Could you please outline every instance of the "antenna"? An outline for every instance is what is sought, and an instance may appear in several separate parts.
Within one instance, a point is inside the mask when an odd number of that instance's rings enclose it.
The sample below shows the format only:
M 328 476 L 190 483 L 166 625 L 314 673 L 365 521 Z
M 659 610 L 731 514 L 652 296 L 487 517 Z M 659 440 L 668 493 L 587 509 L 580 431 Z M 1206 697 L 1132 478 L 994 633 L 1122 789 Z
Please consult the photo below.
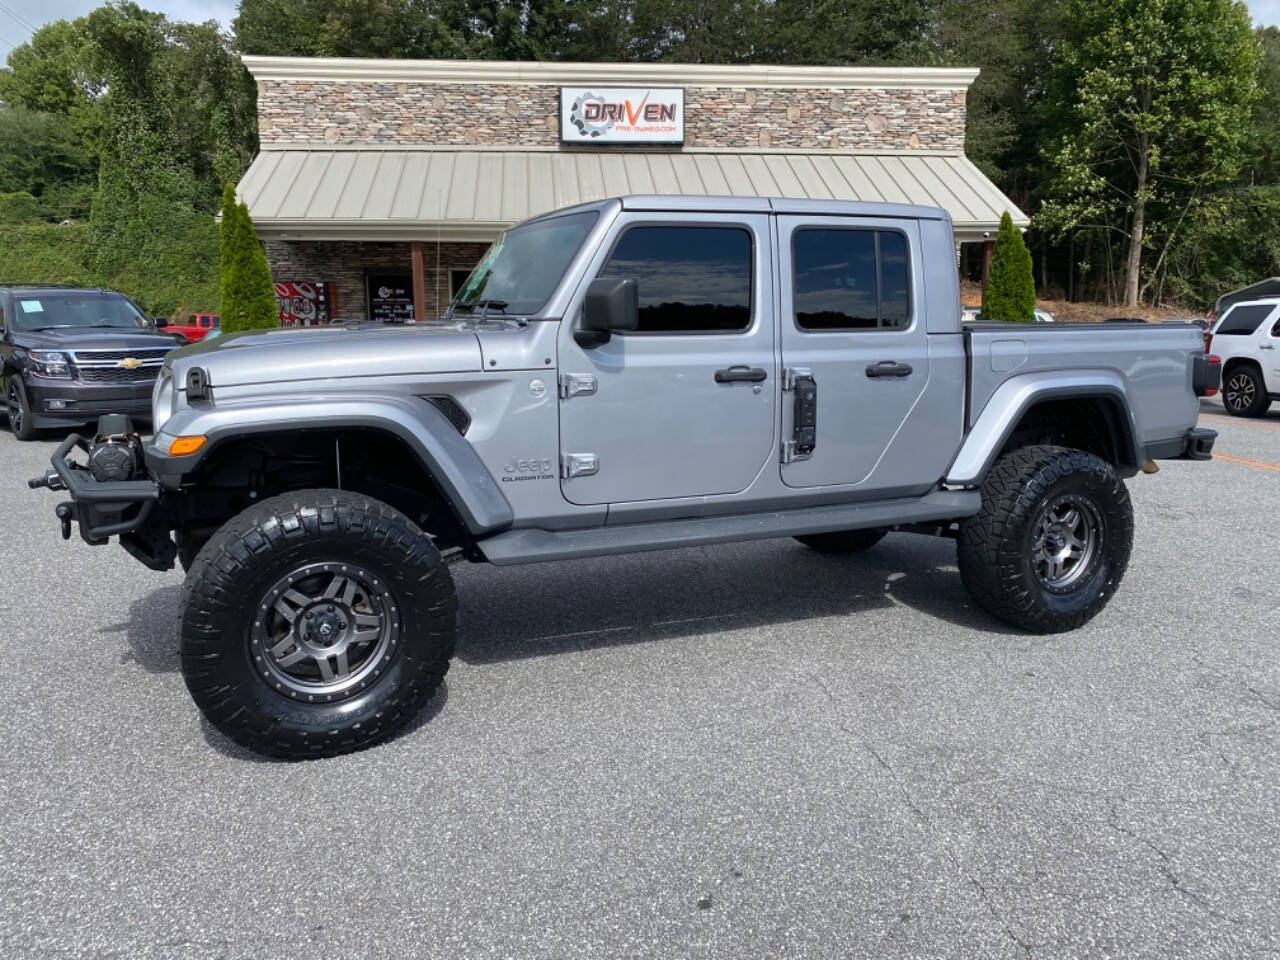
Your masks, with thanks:
M 440 306 L 441 264 L 441 248 L 440 244 L 441 228 L 440 218 L 443 214 L 442 199 L 442 194 L 438 192 L 438 212 L 436 224 L 436 258 L 435 281 L 435 319 L 439 319 L 441 315 Z

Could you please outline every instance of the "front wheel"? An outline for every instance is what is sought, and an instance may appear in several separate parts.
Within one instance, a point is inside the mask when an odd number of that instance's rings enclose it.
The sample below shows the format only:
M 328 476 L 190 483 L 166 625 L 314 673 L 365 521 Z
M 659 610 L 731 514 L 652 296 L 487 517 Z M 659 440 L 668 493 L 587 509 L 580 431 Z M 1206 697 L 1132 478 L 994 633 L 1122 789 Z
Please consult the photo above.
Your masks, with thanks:
M 1056 633 L 1080 627 L 1100 612 L 1118 588 L 1129 560 L 1133 531 L 1132 505 L 1126 488 L 1113 466 L 1092 453 L 1053 446 L 1033 446 L 1013 451 L 1000 458 L 992 467 L 981 488 L 982 508 L 979 514 L 961 522 L 958 544 L 959 568 L 964 585 L 978 605 L 1005 623 L 1036 633 Z
M 5 389 L 6 409 L 10 429 L 18 441 L 29 441 L 35 438 L 35 429 L 28 399 L 21 381 L 17 376 L 9 377 Z
M 397 510 L 365 496 L 334 490 L 304 490 L 265 500 L 228 521 L 200 549 L 184 582 L 180 642 L 183 675 L 191 694 L 209 722 L 237 743 L 262 754 L 290 758 L 331 756 L 370 746 L 401 728 L 420 711 L 441 684 L 453 652 L 457 626 L 456 592 L 446 565 L 429 537 Z

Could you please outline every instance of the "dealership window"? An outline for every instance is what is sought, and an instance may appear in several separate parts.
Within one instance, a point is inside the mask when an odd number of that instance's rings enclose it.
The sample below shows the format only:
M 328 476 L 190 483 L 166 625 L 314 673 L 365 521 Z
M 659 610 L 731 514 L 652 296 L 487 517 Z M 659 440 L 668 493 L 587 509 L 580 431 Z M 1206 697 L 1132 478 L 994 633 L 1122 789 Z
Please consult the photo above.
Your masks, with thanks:
M 746 329 L 751 324 L 752 238 L 747 230 L 739 227 L 641 226 L 632 228 L 622 235 L 599 276 L 634 278 L 638 285 L 640 315 L 639 332 L 726 332 Z
M 795 319 L 800 328 L 811 331 L 867 329 L 903 329 L 910 325 L 909 272 L 905 236 L 900 232 L 842 228 L 832 229 L 809 228 L 796 231 L 793 241 L 793 294 Z

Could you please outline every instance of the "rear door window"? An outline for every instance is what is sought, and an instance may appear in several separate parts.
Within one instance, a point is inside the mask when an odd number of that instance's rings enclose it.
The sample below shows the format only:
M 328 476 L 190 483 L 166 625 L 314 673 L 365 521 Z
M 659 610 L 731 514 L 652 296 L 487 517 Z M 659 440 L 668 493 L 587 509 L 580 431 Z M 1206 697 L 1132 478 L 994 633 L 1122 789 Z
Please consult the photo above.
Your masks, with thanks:
M 1275 308 L 1271 305 L 1246 305 L 1233 307 L 1224 316 L 1213 336 L 1233 335 L 1238 336 L 1249 336 L 1255 333 L 1259 327 L 1270 315 Z
M 795 321 L 805 331 L 903 329 L 911 324 L 908 262 L 905 235 L 895 231 L 841 228 L 805 228 L 795 232 L 793 243 Z

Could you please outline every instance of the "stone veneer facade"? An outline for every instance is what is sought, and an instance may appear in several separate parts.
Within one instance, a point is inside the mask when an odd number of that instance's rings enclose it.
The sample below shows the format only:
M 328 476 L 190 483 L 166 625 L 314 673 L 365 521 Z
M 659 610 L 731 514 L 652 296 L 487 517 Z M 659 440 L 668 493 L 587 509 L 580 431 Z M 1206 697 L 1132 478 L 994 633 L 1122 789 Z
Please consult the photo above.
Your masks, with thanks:
M 259 137 L 264 145 L 299 143 L 357 144 L 559 146 L 559 87 L 548 85 L 518 84 L 341 81 L 264 80 L 258 82 Z M 963 151 L 967 100 L 964 90 L 915 88 L 855 89 L 739 87 L 687 87 L 686 96 L 685 146 L 695 147 L 860 150 L 897 149 Z

